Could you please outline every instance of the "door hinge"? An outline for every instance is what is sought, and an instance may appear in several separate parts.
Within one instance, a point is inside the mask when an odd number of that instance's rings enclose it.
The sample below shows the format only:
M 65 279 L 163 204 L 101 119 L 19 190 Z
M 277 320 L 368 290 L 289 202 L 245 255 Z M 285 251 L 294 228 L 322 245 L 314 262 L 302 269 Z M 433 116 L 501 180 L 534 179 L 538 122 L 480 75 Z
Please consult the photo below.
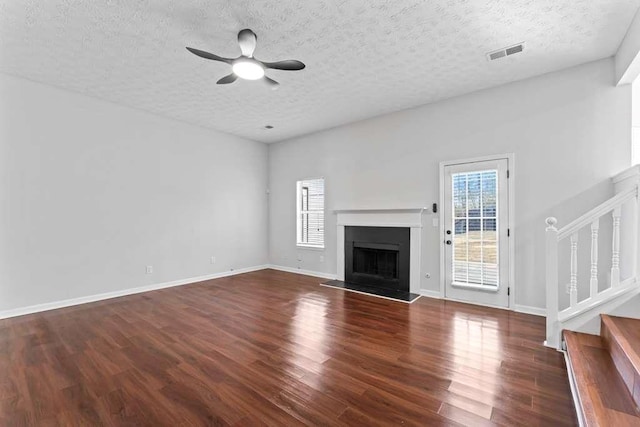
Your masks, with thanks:
M 508 287 L 507 294 L 509 297 L 510 295 L 510 287 Z
M 510 172 L 507 168 L 506 175 L 506 176 L 508 180 L 510 176 Z

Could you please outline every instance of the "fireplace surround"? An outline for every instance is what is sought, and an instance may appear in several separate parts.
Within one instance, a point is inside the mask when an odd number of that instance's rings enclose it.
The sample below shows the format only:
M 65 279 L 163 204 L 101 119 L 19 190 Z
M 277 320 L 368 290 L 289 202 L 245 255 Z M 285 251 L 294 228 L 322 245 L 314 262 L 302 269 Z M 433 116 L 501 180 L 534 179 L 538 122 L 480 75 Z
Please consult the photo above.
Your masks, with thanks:
M 410 254 L 410 227 L 380 227 L 358 226 L 346 226 L 345 231 L 345 282 L 409 292 Z
M 405 209 L 345 209 L 333 211 L 337 216 L 337 277 L 338 281 L 346 281 L 346 253 L 345 242 L 346 228 L 351 226 L 362 227 L 387 228 L 403 228 L 408 229 L 409 236 L 408 249 L 409 266 L 408 273 L 408 280 L 409 292 L 419 294 L 420 288 L 421 267 L 420 262 L 423 208 L 409 208 Z M 377 248 L 385 251 L 390 248 Z

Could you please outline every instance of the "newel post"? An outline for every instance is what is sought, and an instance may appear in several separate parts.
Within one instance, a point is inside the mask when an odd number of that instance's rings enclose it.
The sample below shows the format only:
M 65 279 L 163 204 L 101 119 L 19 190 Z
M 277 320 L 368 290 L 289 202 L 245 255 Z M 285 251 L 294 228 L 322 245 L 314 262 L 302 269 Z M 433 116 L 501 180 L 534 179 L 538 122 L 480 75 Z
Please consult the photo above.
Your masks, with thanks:
M 545 278 L 546 288 L 546 340 L 545 345 L 549 347 L 556 348 L 560 348 L 560 332 L 558 329 L 558 231 L 556 227 L 557 219 L 553 217 L 546 218 L 546 230 L 546 274 Z

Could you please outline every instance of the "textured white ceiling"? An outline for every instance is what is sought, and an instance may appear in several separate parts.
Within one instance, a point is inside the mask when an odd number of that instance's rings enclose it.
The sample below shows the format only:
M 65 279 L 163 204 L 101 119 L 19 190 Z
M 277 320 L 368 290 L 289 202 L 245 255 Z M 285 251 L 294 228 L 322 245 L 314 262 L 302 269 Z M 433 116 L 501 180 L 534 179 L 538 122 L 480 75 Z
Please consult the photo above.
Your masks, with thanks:
M 640 0 L 180 0 L 0 0 L 0 71 L 72 90 L 151 112 L 260 141 L 271 142 L 410 107 L 614 55 L 639 5 Z M 302 72 L 268 71 L 268 75 L 282 83 L 279 91 L 271 91 L 259 82 L 240 81 L 226 86 L 215 85 L 216 80 L 230 72 L 227 64 L 201 59 L 184 50 L 186 45 L 229 57 L 238 56 L 237 31 L 249 27 L 258 34 L 257 58 L 268 61 L 297 58 L 308 65 Z M 527 42 L 524 53 L 489 64 L 484 53 L 523 41 Z M 264 130 L 268 123 L 276 128 Z

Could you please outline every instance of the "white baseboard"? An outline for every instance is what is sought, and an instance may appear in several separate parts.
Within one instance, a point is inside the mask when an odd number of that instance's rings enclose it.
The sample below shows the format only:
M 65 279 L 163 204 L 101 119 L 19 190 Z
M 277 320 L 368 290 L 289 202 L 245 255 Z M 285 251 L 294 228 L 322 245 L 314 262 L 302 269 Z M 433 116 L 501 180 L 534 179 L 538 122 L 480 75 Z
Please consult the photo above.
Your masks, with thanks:
M 0 319 L 15 317 L 30 314 L 93 302 L 156 290 L 184 285 L 225 277 L 256 271 L 271 268 L 267 265 L 256 266 L 195 277 L 168 282 L 127 289 L 111 292 L 64 300 L 41 304 L 24 307 L 0 312 Z
M 517 305 L 516 303 L 514 311 L 522 313 L 546 317 L 546 309 L 542 308 L 522 305 Z
M 270 264 L 266 268 L 287 272 L 294 273 L 311 276 L 323 278 L 331 280 L 335 280 L 336 276 L 335 274 L 313 271 L 290 267 L 276 265 Z
M 336 275 L 327 273 L 269 264 L 257 266 L 222 272 L 202 276 L 194 277 L 156 284 L 87 296 L 18 308 L 4 311 L 0 311 L 0 319 L 4 319 L 14 317 L 46 311 L 104 300 L 118 297 L 189 284 L 246 273 L 266 269 L 270 269 L 334 280 L 336 279 Z M 515 305 L 515 311 L 523 313 L 541 316 L 546 316 L 546 310 L 542 308 L 522 305 Z M 427 297 L 442 299 L 440 292 L 436 291 L 421 289 L 420 294 Z
M 439 291 L 437 291 L 421 289 L 420 292 L 421 295 L 426 297 L 438 299 L 442 299 L 442 297 Z

